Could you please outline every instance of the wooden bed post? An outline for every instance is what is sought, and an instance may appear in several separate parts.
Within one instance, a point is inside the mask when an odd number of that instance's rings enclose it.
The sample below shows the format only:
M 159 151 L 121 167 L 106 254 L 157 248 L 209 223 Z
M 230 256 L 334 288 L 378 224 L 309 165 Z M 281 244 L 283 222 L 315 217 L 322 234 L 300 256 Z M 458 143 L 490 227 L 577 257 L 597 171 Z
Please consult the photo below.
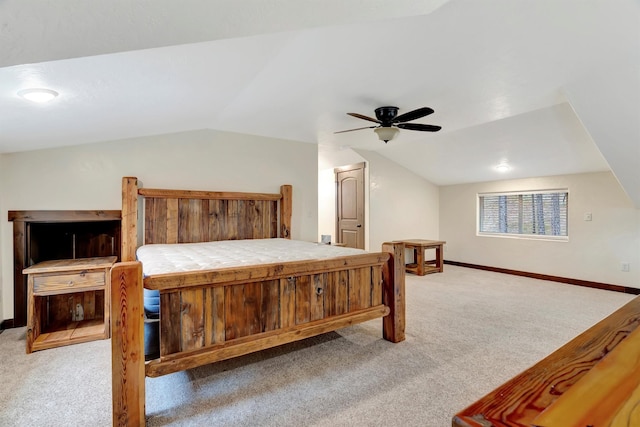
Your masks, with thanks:
M 404 259 L 405 245 L 401 242 L 385 242 L 382 246 L 382 251 L 390 254 L 390 258 L 383 266 L 383 284 L 384 288 L 383 295 L 383 303 L 390 308 L 390 313 L 383 318 L 383 337 L 387 340 L 396 343 L 405 340 L 405 263 Z
M 144 334 L 143 330 L 144 318 L 142 283 L 142 267 L 140 262 L 125 262 L 115 264 L 111 271 L 111 309 L 112 333 L 111 337 L 112 365 L 112 398 L 113 426 L 145 426 L 145 373 Z
M 292 206 L 292 185 L 281 185 L 280 190 L 282 197 L 280 203 L 280 236 L 278 237 L 289 239 L 291 238 L 291 228 Z
M 122 219 L 121 226 L 122 230 L 121 253 L 121 261 L 136 261 L 137 237 L 138 203 L 138 180 L 134 177 L 123 177 L 122 182 Z

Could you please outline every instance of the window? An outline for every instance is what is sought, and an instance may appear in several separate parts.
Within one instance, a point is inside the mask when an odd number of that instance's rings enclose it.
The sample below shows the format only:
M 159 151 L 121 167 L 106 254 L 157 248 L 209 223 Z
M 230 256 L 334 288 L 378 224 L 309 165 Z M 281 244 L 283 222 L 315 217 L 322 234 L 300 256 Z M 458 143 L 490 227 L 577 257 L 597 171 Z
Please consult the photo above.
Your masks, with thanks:
M 568 237 L 567 217 L 568 209 L 568 190 L 554 190 L 549 191 L 479 194 L 478 199 L 479 224 L 478 229 L 480 234 L 537 237 L 535 238 L 564 239 Z

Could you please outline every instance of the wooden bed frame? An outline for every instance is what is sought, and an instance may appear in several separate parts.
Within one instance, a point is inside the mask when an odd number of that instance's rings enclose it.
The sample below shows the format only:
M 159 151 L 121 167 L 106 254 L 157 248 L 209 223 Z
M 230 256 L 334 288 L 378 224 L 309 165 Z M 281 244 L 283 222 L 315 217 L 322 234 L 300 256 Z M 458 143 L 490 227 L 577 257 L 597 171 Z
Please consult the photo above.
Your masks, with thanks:
M 113 425 L 145 425 L 145 376 L 155 377 L 227 359 L 317 335 L 376 318 L 383 318 L 382 336 L 393 343 L 405 340 L 404 244 L 396 242 L 382 244 L 382 251 L 310 262 L 287 262 L 256 266 L 159 275 L 142 279 L 142 263 L 135 261 L 139 233 L 138 212 L 143 213 L 144 243 L 176 243 L 278 237 L 290 238 L 292 198 L 292 187 L 284 184 L 277 194 L 143 189 L 139 187 L 137 178 L 127 176 L 123 179 L 122 230 L 122 262 L 116 264 L 111 271 L 112 331 Z M 160 357 L 145 362 L 143 324 L 144 320 L 143 288 L 160 290 Z

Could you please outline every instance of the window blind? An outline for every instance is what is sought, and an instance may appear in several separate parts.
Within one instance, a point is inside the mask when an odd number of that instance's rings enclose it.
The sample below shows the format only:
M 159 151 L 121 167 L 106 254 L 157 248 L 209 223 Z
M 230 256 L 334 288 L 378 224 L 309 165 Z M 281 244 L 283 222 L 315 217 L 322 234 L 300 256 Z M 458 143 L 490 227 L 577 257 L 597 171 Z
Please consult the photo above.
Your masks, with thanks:
M 479 194 L 479 233 L 518 235 L 555 236 L 568 236 L 568 191 L 561 191 L 504 193 L 498 194 Z

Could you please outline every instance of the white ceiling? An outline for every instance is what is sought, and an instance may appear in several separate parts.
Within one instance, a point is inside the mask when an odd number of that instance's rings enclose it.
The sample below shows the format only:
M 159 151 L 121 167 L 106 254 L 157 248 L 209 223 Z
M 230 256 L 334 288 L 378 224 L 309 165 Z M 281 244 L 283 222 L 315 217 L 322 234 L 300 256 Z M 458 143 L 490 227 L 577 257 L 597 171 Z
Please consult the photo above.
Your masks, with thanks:
M 440 185 L 514 178 L 612 170 L 636 205 L 640 207 L 640 9 L 639 0 L 304 0 L 192 0 L 177 2 L 170 0 L 88 2 L 80 0 L 0 0 L 0 153 L 4 153 L 209 128 L 320 144 L 326 150 L 349 147 L 374 150 Z M 375 107 L 397 105 L 401 113 L 427 105 L 436 113 L 415 121 L 443 126 L 438 134 L 401 130 L 398 138 L 384 145 L 370 129 L 340 134 L 333 132 L 372 124 L 346 115 L 348 111 L 373 116 Z M 17 96 L 16 91 L 34 86 L 55 89 L 61 96 L 47 105 L 31 105 Z M 513 166 L 510 173 L 499 176 L 492 167 L 505 159 Z

